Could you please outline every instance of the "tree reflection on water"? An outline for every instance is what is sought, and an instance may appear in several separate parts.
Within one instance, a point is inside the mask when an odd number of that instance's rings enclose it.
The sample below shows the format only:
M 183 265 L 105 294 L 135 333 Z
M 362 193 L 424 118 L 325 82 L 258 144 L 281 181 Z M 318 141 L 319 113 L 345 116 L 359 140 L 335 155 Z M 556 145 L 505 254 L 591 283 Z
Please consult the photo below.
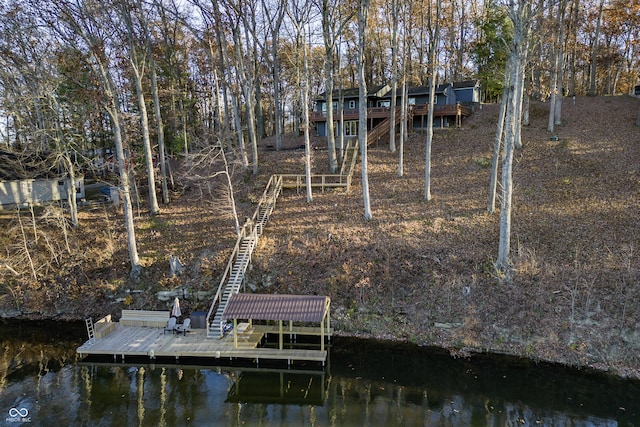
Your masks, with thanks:
M 222 367 L 179 365 L 163 362 L 149 364 L 147 360 L 129 361 L 125 364 L 78 360 L 74 349 L 84 341 L 84 324 L 51 323 L 43 324 L 8 324 L 0 327 L 0 339 L 3 351 L 0 360 L 0 410 L 5 414 L 0 422 L 14 423 L 8 414 L 28 413 L 31 425 L 140 425 L 147 426 L 202 425 L 286 425 L 351 426 L 356 425 L 409 426 L 413 425 L 458 426 L 553 425 L 599 426 L 604 425 L 633 425 L 640 417 L 640 383 L 589 372 L 493 355 L 475 355 L 468 359 L 454 359 L 445 351 L 383 342 L 334 338 L 328 366 L 324 371 L 268 370 L 245 367 Z

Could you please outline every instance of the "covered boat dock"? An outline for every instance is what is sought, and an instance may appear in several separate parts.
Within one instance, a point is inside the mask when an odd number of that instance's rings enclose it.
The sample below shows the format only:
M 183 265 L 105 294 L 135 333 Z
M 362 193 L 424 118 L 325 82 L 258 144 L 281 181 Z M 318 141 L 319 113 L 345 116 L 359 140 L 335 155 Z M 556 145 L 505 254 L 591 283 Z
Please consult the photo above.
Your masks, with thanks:
M 149 322 L 150 317 L 169 318 L 169 311 L 126 310 L 126 316 L 115 322 L 108 316 L 96 322 L 87 322 L 89 340 L 76 349 L 82 357 L 93 355 L 113 356 L 114 363 L 119 358 L 123 363 L 126 357 L 147 357 L 151 360 L 158 358 L 175 358 L 177 363 L 181 357 L 196 358 L 206 363 L 219 364 L 221 359 L 253 361 L 258 366 L 261 359 L 267 361 L 287 361 L 287 366 L 296 361 L 310 361 L 325 364 L 327 357 L 325 342 L 332 334 L 329 317 L 330 298 L 325 296 L 246 294 L 234 294 L 224 312 L 224 318 L 233 322 L 232 331 L 220 339 L 208 338 L 206 329 L 192 329 L 186 333 L 176 334 L 165 330 L 165 325 Z M 297 347 L 292 340 L 299 335 L 318 336 L 321 341 L 313 349 Z M 263 347 L 267 334 L 278 333 L 278 348 Z M 285 348 L 283 341 L 285 335 L 290 335 L 292 343 Z

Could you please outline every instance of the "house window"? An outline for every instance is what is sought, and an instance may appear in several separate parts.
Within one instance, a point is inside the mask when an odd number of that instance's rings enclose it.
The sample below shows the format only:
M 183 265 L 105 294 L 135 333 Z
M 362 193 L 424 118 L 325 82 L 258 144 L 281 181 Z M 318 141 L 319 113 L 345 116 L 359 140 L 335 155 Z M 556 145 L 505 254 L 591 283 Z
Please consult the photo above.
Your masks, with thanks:
M 381 100 L 383 101 L 378 101 L 378 107 L 390 108 L 390 100 Z
M 408 105 L 416 105 L 416 98 L 414 97 L 410 97 L 408 100 Z
M 349 104 L 349 109 L 355 109 L 356 107 L 356 101 L 354 100 L 350 100 L 348 106 Z
M 359 122 L 357 121 L 346 121 L 344 124 L 345 132 L 345 136 L 357 136 L 358 134 L 358 126 Z
M 334 112 L 335 111 L 337 111 L 338 107 L 338 102 L 333 102 L 332 104 Z

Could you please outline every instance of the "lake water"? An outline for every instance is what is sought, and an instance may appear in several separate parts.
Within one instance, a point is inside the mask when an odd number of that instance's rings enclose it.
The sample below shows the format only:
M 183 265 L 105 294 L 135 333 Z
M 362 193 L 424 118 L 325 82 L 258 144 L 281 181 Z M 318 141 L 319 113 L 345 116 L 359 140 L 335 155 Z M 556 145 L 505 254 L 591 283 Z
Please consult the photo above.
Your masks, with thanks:
M 324 371 L 286 370 L 260 370 L 248 367 L 208 367 L 130 360 L 125 364 L 78 360 L 74 349 L 85 340 L 84 324 L 49 323 L 16 323 L 0 325 L 0 425 L 17 426 L 424 426 L 640 426 L 640 382 L 620 379 L 602 374 L 492 355 L 474 355 L 471 359 L 453 358 L 446 351 L 374 341 L 334 338 L 330 350 L 329 362 Z

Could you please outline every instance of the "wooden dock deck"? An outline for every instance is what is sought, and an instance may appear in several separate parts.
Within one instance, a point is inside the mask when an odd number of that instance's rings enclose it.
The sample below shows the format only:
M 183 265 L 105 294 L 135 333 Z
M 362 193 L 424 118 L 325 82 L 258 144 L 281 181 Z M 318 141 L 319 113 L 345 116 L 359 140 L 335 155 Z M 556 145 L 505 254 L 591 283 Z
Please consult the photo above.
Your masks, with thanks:
M 165 332 L 163 328 L 139 326 L 129 326 L 114 322 L 116 327 L 112 331 L 101 337 L 86 342 L 77 348 L 77 353 L 82 357 L 93 355 L 113 356 L 115 362 L 118 358 L 123 362 L 127 356 L 146 357 L 150 359 L 171 357 L 178 361 L 180 357 L 187 357 L 209 359 L 213 363 L 222 358 L 253 360 L 257 363 L 261 360 L 285 360 L 289 363 L 296 361 L 312 361 L 324 364 L 327 358 L 327 352 L 322 350 L 292 349 L 287 348 L 279 349 L 259 347 L 266 332 L 259 328 L 251 327 L 244 323 L 238 325 L 237 346 L 234 346 L 234 338 L 231 334 L 219 339 L 206 338 L 206 329 L 194 329 L 185 335 L 171 332 Z

